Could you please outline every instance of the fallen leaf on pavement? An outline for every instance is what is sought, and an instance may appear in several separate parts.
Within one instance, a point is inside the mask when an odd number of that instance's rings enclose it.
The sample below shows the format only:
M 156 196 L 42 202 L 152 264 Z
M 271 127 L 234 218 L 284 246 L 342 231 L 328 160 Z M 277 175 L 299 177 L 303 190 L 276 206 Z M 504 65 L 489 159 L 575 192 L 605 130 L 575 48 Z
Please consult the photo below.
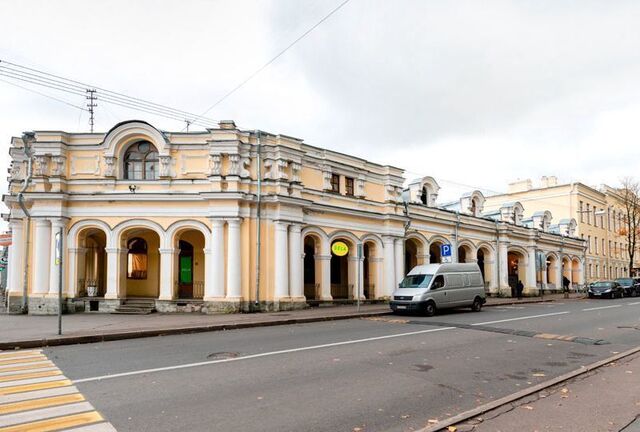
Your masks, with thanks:
M 457 430 L 458 429 L 454 426 L 450 426 L 446 429 L 450 432 L 456 432 Z
M 569 392 L 570 391 L 566 388 L 562 388 L 564 389 L 561 389 L 561 393 L 565 394 Z
M 542 377 L 547 376 L 543 373 L 533 373 L 532 376 L 537 377 Z
M 400 418 L 402 419 L 406 419 L 410 417 L 410 415 L 401 415 Z
M 530 410 L 534 410 L 535 409 L 531 406 L 523 406 L 524 409 Z
M 634 372 L 629 370 L 625 372 L 628 374 L 632 374 Z
M 428 422 L 430 424 L 434 424 L 438 423 L 438 420 L 436 419 L 429 419 Z

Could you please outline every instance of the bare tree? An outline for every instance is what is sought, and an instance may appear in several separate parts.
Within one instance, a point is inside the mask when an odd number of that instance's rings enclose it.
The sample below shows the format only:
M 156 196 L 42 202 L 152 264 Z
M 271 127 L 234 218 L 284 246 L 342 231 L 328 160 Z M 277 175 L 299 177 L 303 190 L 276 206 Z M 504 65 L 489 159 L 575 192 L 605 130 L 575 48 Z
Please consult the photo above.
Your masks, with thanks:
M 631 276 L 633 271 L 635 255 L 638 241 L 640 238 L 640 184 L 631 177 L 626 177 L 621 180 L 621 187 L 618 191 L 622 199 L 622 204 L 625 212 L 624 217 L 625 226 L 620 228 L 620 234 L 625 236 L 627 240 L 627 247 L 629 262 L 629 276 Z

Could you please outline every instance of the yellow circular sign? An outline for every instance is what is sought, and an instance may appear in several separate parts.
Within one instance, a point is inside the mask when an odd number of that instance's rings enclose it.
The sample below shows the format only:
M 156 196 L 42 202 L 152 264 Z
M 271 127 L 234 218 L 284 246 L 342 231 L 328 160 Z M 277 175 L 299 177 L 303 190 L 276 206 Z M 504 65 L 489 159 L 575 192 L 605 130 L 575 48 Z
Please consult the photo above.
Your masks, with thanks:
M 349 250 L 347 244 L 341 241 L 337 241 L 332 244 L 332 245 L 331 249 L 334 255 L 339 256 L 344 256 L 348 254 Z

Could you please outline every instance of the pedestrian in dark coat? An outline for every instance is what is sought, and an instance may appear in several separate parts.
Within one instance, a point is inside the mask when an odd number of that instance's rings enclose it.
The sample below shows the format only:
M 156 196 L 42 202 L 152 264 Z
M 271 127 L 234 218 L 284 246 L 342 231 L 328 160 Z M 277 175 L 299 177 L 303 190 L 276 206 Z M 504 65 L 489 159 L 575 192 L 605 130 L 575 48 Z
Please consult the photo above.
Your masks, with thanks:
M 565 276 L 563 276 L 563 286 L 564 298 L 569 298 L 569 294 L 570 280 Z
M 522 298 L 522 294 L 524 287 L 524 286 L 521 280 L 518 280 L 518 282 L 516 286 L 516 290 L 517 298 L 520 300 Z

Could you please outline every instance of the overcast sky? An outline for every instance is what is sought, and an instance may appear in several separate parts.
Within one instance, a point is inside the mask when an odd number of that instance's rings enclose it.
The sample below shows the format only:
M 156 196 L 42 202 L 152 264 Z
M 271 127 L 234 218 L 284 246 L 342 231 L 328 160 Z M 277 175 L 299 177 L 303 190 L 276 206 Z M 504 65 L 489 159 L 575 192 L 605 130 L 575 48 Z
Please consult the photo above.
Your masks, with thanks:
M 439 180 L 443 199 L 451 199 L 474 187 L 488 192 L 505 190 L 508 181 L 556 174 L 561 180 L 616 184 L 623 175 L 638 176 L 640 144 L 640 1 L 428 1 L 390 1 L 352 0 L 240 90 L 208 114 L 213 119 L 234 119 L 239 126 L 300 137 L 310 144 L 349 153 L 377 162 L 405 168 L 409 179 L 429 174 Z M 17 1 L 0 0 L 0 58 L 199 114 L 337 6 L 343 0 L 213 1 Z M 25 130 L 58 129 L 74 132 L 88 130 L 87 115 L 76 109 L 0 82 L 0 169 L 6 173 L 10 138 Z M 180 130 L 185 125 L 98 102 L 96 129 L 104 132 L 120 120 L 142 118 L 164 130 Z M 76 104 L 84 104 L 81 97 L 37 89 Z M 7 184 L 3 173 L 0 188 L 6 192 Z

